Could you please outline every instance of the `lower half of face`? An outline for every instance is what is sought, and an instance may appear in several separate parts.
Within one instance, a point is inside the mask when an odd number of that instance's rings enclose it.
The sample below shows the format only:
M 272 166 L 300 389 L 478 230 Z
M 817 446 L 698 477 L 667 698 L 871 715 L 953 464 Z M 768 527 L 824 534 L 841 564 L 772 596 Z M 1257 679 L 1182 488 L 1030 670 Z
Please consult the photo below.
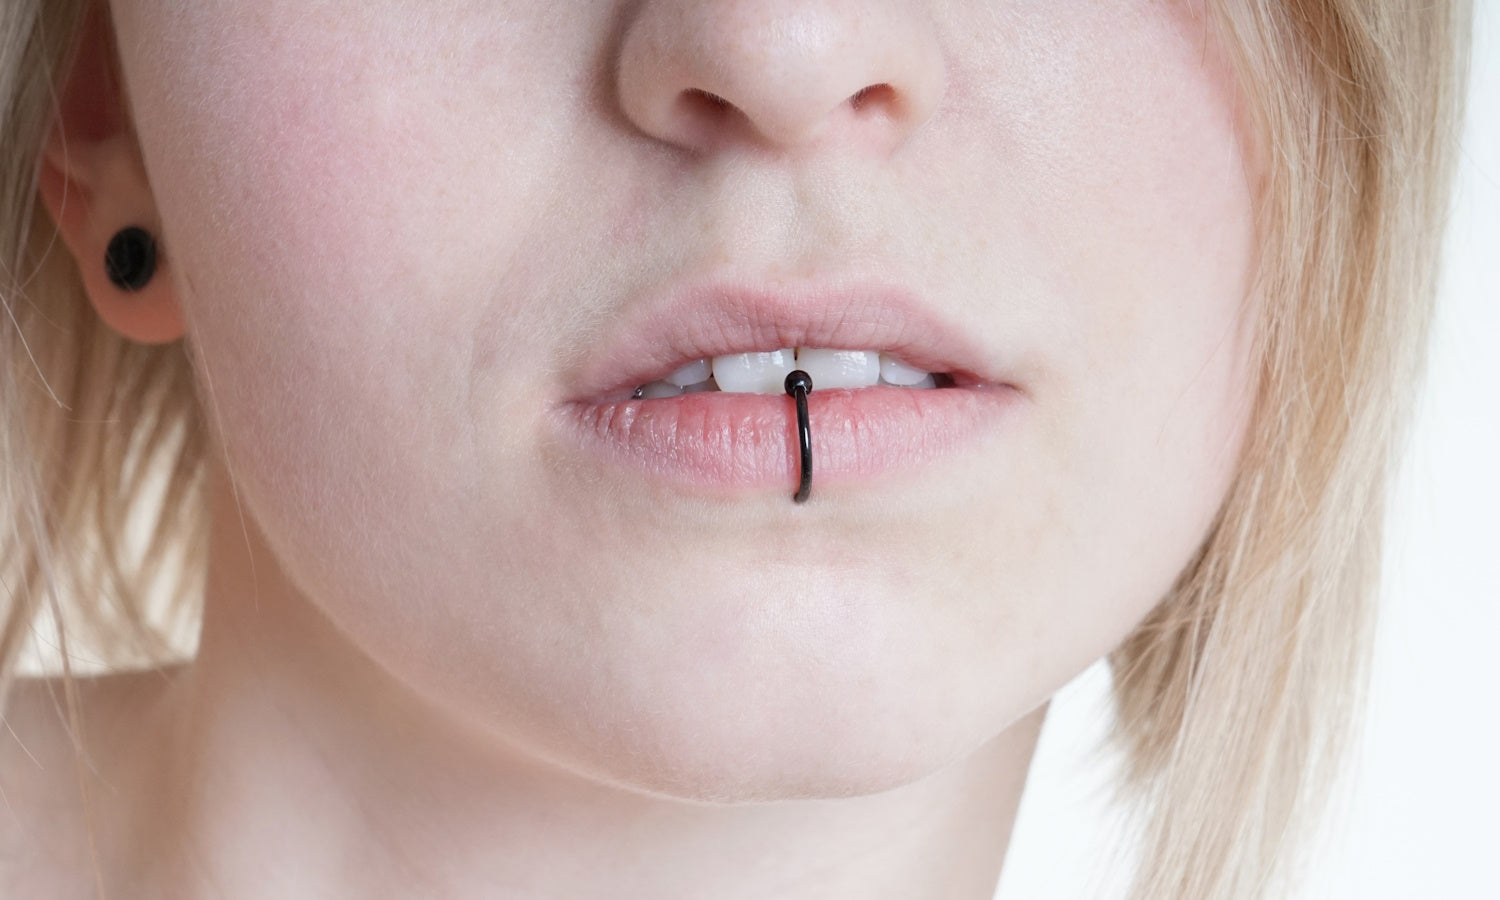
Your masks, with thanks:
M 855 3 L 735 4 L 580 3 L 567 16 L 537 4 L 269 2 L 252 18 L 232 3 L 139 3 L 118 9 L 124 68 L 215 436 L 232 465 L 242 500 L 298 587 L 370 654 L 419 688 L 541 754 L 639 788 L 697 797 L 835 796 L 891 788 L 970 753 L 1118 643 L 1161 598 L 1204 538 L 1233 475 L 1249 409 L 1253 169 L 1236 93 L 1201 20 L 1167 4 L 909 4 L 872 26 Z M 794 504 L 792 400 L 778 396 L 788 424 L 782 477 L 701 472 L 706 431 L 666 404 L 702 411 L 734 443 L 730 392 L 579 404 L 573 389 L 645 310 L 685 284 L 818 285 L 852 282 L 902 286 L 922 312 L 961 331 L 975 365 L 1004 387 L 955 413 L 931 397 L 880 401 L 813 390 L 813 445 L 874 462 L 815 471 L 810 502 Z M 626 91 L 673 80 L 718 95 L 771 85 L 739 106 L 783 123 L 830 117 L 817 139 L 791 147 L 724 117 L 666 134 L 641 122 Z M 919 124 L 893 138 L 880 122 L 801 108 L 795 72 L 814 83 L 838 65 L 871 85 L 939 74 L 939 92 Z M 676 436 L 635 457 L 610 452 L 577 426 L 605 404 L 655 403 Z M 909 460 L 883 446 L 881 416 L 898 407 L 932 452 Z M 787 49 L 777 18 L 814 17 L 824 33 L 861 37 Z M 880 45 L 932 47 L 932 59 L 898 64 L 883 50 L 853 64 L 839 54 Z M 650 54 L 628 39 L 650 14 Z M 623 88 L 614 74 L 632 66 L 646 78 Z

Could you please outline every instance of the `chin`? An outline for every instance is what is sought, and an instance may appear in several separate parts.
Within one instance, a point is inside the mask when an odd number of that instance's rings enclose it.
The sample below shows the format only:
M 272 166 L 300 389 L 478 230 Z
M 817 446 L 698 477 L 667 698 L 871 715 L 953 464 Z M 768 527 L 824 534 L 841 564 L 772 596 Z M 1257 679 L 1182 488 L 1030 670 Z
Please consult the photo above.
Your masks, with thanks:
M 847 798 L 882 793 L 923 779 L 972 754 L 1035 706 L 1034 698 L 982 690 L 979 685 L 997 683 L 990 677 L 974 677 L 967 684 L 933 684 L 933 675 L 890 663 L 851 667 L 838 661 L 812 669 L 804 665 L 702 667 L 666 681 L 655 681 L 638 669 L 624 682 L 600 679 L 586 697 L 560 699 L 540 721 L 526 751 L 537 761 L 628 792 L 701 804 L 743 804 L 790 800 Z

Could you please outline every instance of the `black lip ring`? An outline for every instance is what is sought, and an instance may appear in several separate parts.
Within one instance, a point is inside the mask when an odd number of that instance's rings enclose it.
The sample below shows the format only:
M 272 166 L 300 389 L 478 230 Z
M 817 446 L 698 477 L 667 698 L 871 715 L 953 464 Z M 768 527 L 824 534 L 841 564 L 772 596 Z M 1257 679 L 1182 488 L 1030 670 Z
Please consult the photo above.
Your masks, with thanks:
M 794 398 L 796 406 L 800 455 L 800 478 L 798 490 L 793 496 L 794 502 L 801 503 L 807 500 L 810 494 L 812 474 L 812 456 L 807 399 L 807 394 L 813 387 L 811 376 L 803 370 L 798 369 L 790 372 L 784 382 L 786 393 Z

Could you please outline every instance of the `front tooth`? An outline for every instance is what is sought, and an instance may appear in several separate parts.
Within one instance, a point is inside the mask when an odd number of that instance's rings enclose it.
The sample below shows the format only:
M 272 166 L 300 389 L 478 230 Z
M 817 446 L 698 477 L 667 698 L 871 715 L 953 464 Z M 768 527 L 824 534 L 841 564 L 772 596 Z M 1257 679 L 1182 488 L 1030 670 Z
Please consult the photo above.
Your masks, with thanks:
M 783 393 L 785 376 L 795 367 L 795 353 L 792 348 L 768 352 L 755 352 L 713 357 L 712 372 L 714 380 L 721 391 L 730 392 Z
M 665 380 L 680 387 L 685 387 L 707 381 L 710 376 L 710 362 L 707 358 L 697 360 L 684 366 L 667 376 Z
M 871 351 L 798 347 L 795 364 L 812 378 L 813 390 L 841 388 L 860 388 L 874 386 L 880 378 L 880 358 L 877 352 Z
M 890 384 L 900 386 L 917 386 L 926 378 L 931 378 L 930 373 L 908 365 L 887 354 L 880 354 L 879 372 L 881 379 Z

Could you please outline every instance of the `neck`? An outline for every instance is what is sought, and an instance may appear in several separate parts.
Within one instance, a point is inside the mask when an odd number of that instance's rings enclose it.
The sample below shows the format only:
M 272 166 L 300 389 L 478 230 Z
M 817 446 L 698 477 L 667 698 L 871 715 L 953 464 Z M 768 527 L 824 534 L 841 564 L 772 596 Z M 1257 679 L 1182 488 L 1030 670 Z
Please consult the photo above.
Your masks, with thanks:
M 733 805 L 688 802 L 587 778 L 469 725 L 400 682 L 356 648 L 287 580 L 248 519 L 243 526 L 232 501 L 217 491 L 204 624 L 198 656 L 172 686 L 170 748 L 163 753 L 159 795 L 141 828 L 160 836 L 142 870 L 154 896 L 188 896 L 213 890 L 229 898 L 238 884 L 257 896 L 291 893 L 321 896 L 573 897 L 756 896 L 839 898 L 991 898 L 994 892 L 1046 706 L 1039 708 L 957 763 L 912 783 L 874 795 Z

